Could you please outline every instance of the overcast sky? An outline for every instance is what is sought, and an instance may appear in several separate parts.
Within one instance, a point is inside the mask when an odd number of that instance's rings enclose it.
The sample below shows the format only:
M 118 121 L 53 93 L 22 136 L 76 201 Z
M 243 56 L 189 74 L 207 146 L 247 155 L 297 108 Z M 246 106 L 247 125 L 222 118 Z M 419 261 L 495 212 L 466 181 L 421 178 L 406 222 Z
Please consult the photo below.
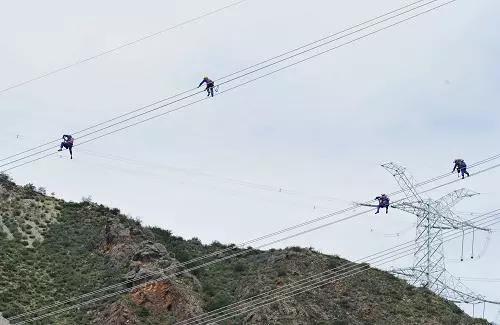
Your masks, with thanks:
M 440 10 L 226 94 L 75 149 L 75 159 L 70 161 L 65 153 L 10 172 L 18 184 L 32 182 L 65 199 L 78 201 L 89 194 L 97 202 L 118 208 L 148 225 L 160 226 L 186 238 L 198 237 L 204 242 L 238 243 L 347 206 L 353 201 L 365 201 L 379 194 L 399 189 L 393 178 L 379 164 L 393 160 L 406 166 L 418 182 L 451 171 L 453 158 L 462 157 L 471 163 L 498 153 L 499 128 L 500 36 L 498 25 L 500 2 L 492 0 L 458 1 Z M 204 75 L 216 78 L 410 2 L 398 0 L 362 1 L 316 0 L 312 1 L 250 0 L 242 4 L 141 43 L 0 95 L 2 118 L 0 141 L 2 157 L 198 85 Z M 42 2 L 11 2 L 0 12 L 0 36 L 3 42 L 0 64 L 0 89 L 228 4 L 228 0 L 198 1 L 189 0 L 153 1 L 88 1 L 80 3 L 50 0 Z M 388 215 L 366 215 L 283 243 L 280 247 L 292 245 L 310 246 L 354 260 L 413 238 L 415 217 L 394 210 Z M 480 235 L 475 250 L 483 256 L 474 262 L 458 263 L 461 241 L 447 245 L 448 270 L 457 276 L 498 278 L 500 263 L 496 249 L 500 244 L 500 236 L 494 232 L 487 247 L 485 235 Z M 458 212 L 485 212 L 499 207 L 498 171 L 493 171 L 428 194 L 434 199 L 463 186 L 484 194 L 456 206 Z M 500 283 L 466 282 L 469 287 L 493 300 L 500 300 Z M 496 306 L 487 306 L 486 315 L 493 321 L 498 310 Z M 411 265 L 411 257 L 392 266 Z

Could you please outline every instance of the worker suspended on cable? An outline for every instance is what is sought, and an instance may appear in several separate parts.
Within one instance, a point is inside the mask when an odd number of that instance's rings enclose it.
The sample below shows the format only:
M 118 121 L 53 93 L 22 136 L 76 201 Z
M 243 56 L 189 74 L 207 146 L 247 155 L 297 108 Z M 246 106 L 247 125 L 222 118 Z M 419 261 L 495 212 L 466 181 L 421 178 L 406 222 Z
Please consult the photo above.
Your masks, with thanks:
M 454 167 L 452 173 L 456 171 L 455 170 L 457 171 L 459 177 L 462 176 L 462 179 L 464 179 L 464 175 L 467 175 L 468 178 L 470 175 L 467 170 L 467 166 L 464 160 L 462 159 L 455 159 L 454 162 Z
M 68 149 L 70 153 L 70 157 L 72 160 L 72 151 L 74 139 L 71 135 L 63 135 L 62 140 L 63 138 L 63 141 L 60 146 L 60 149 L 57 151 L 62 151 L 63 148 Z
M 388 213 L 388 209 L 390 204 L 390 200 L 388 196 L 385 194 L 381 194 L 381 195 L 376 197 L 375 200 L 378 200 L 379 204 L 378 204 L 376 213 L 374 214 L 378 214 L 380 209 L 383 208 L 384 208 L 386 209 L 386 213 Z
M 208 96 L 214 97 L 214 81 L 205 76 L 199 85 L 198 88 L 202 86 L 205 82 L 206 83 L 206 87 L 207 95 Z

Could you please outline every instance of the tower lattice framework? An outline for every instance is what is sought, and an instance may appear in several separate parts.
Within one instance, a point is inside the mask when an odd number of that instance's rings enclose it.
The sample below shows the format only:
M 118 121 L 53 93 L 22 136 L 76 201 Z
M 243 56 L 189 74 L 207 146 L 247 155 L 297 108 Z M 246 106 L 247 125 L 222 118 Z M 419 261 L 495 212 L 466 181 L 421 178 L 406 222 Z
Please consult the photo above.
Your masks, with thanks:
M 392 205 L 392 207 L 417 216 L 414 258 L 413 266 L 409 268 L 393 270 L 393 272 L 403 277 L 410 283 L 417 286 L 425 287 L 447 299 L 459 303 L 470 303 L 487 302 L 484 297 L 476 294 L 446 270 L 443 242 L 443 230 L 454 229 L 463 233 L 467 231 L 489 231 L 489 229 L 483 228 L 463 220 L 452 212 L 452 208 L 463 199 L 472 197 L 479 194 L 463 188 L 454 191 L 436 200 L 425 198 L 416 190 L 415 183 L 412 177 L 408 175 L 405 168 L 394 163 L 387 163 L 382 166 L 393 175 L 404 194 L 405 198 Z

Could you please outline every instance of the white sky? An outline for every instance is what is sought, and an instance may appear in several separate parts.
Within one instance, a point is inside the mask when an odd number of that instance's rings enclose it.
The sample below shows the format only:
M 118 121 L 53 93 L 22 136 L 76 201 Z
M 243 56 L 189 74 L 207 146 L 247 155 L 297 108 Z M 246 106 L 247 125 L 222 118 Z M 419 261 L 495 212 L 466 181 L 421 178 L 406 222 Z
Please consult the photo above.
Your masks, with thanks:
M 378 165 L 394 160 L 407 166 L 418 182 L 451 170 L 455 156 L 473 162 L 498 153 L 498 124 L 500 35 L 498 25 L 500 3 L 493 0 L 460 1 L 436 12 L 206 102 L 75 149 L 75 159 L 70 162 L 65 154 L 14 170 L 11 174 L 20 185 L 31 181 L 66 199 L 77 200 L 90 194 L 95 201 L 118 208 L 150 225 L 158 225 L 186 238 L 197 237 L 204 241 L 241 242 L 349 205 L 349 201 L 362 201 L 398 189 L 394 179 Z M 0 95 L 3 119 L 0 141 L 2 157 L 198 85 L 204 74 L 216 78 L 410 2 L 397 0 L 363 1 L 316 1 L 253 0 L 118 52 Z M 228 1 L 216 0 L 205 2 L 189 0 L 153 1 L 88 1 L 84 3 L 51 0 L 42 2 L 12 2 L 0 12 L 0 36 L 4 44 L 0 59 L 0 89 L 103 50 L 226 5 Z M 413 238 L 415 217 L 393 210 L 389 215 L 365 216 L 288 241 L 284 245 L 309 246 L 354 260 Z M 447 245 L 448 268 L 454 275 L 472 277 L 498 277 L 500 266 L 496 249 L 500 243 L 499 233 L 493 233 L 486 253 L 474 262 L 458 263 L 460 241 Z M 498 208 L 497 170 L 430 194 L 436 198 L 462 186 L 485 194 L 458 205 L 456 210 L 482 212 Z M 471 288 L 491 299 L 500 300 L 499 283 L 466 282 Z M 273 186 L 270 191 L 241 185 L 228 178 Z M 107 154 L 140 161 L 140 165 L 122 160 L 101 158 Z M 493 321 L 498 308 L 488 305 L 486 315 Z M 292 195 L 276 190 L 281 187 L 308 195 Z M 338 201 L 320 199 L 315 194 L 343 199 Z M 411 259 L 401 262 L 399 266 L 411 264 Z M 401 232 L 399 238 L 386 235 Z

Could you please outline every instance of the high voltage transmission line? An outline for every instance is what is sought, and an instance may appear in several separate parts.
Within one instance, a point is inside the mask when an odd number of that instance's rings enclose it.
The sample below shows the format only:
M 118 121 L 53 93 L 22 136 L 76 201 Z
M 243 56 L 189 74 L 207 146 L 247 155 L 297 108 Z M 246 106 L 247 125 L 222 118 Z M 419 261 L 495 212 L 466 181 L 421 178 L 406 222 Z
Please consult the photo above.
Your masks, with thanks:
M 392 24 L 376 30 L 335 47 L 320 52 L 306 58 L 280 68 L 253 79 L 246 81 L 221 92 L 221 94 L 240 87 L 290 67 L 331 51 L 369 36 L 419 16 L 425 13 L 432 11 L 456 1 L 457 0 L 452 0 L 425 11 L 404 19 Z M 145 113 L 142 113 L 105 127 L 95 131 L 90 132 L 80 137 L 81 138 L 89 136 L 126 122 L 131 121 L 136 118 L 176 103 L 199 94 L 202 92 L 197 92 L 191 95 L 185 96 L 180 99 L 150 110 Z M 80 145 L 98 139 L 102 137 L 125 129 L 161 116 L 192 105 L 207 99 L 200 99 L 169 111 L 125 126 L 111 131 L 102 135 L 97 136 L 78 144 Z M 293 58 L 330 43 L 334 41 L 329 41 L 321 45 L 316 46 L 312 49 L 306 50 L 287 58 L 265 66 L 231 79 L 231 80 L 220 83 L 219 86 L 247 76 L 279 63 L 283 62 L 288 59 Z M 334 223 L 338 223 L 339 221 L 330 223 L 290 236 L 280 239 L 279 241 L 285 240 L 307 232 L 314 231 Z M 6 169 L 3 171 L 7 171 L 21 166 L 44 158 L 56 153 L 51 153 L 37 158 Z M 0 166 L 1 167 L 17 162 L 47 151 L 52 149 L 46 149 L 46 150 L 35 153 L 9 162 Z M 44 144 L 37 147 L 30 149 L 18 154 L 13 155 L 3 159 L 4 161 L 11 158 L 19 156 L 23 154 L 47 145 L 49 144 Z M 114 295 L 130 291 L 130 287 L 116 293 L 106 295 L 96 300 L 91 300 L 91 302 L 108 298 Z M 131 113 L 127 113 L 115 118 L 96 125 L 101 126 L 111 121 L 115 121 L 123 117 L 131 115 Z M 214 261 L 202 265 L 182 271 L 183 272 L 187 272 L 204 266 L 213 264 Z M 347 220 L 359 215 L 372 211 L 371 209 L 340 220 L 341 221 Z M 498 164 L 478 172 L 477 174 L 485 172 L 499 166 Z M 376 25 L 374 24 L 370 26 L 349 34 L 347 36 L 354 35 L 356 33 Z M 38 316 L 28 321 L 29 321 L 34 321 L 45 317 Z M 403 12 L 393 17 L 384 20 L 383 22 L 387 21 L 403 14 Z M 23 314 L 10 319 L 17 319 L 25 316 L 28 314 Z M 262 245 L 256 248 L 264 247 L 277 242 L 278 241 L 274 241 L 269 244 Z M 83 132 L 95 128 L 94 126 L 77 132 Z M 76 307 L 72 306 L 64 309 L 62 312 L 67 311 Z M 437 1 L 437 0 L 428 2 L 424 5 L 417 7 L 419 8 Z M 148 108 L 166 100 L 163 100 L 147 106 Z M 224 258 L 216 260 L 216 262 L 228 259 L 228 257 L 224 257 Z M 232 257 L 243 255 L 239 253 L 229 256 Z M 28 313 L 33 315 L 41 310 L 39 310 Z M 456 180 L 443 185 L 447 185 L 456 182 Z M 494 156 L 489 158 L 488 162 L 493 160 Z M 26 320 L 15 324 L 24 324 Z M 178 95 L 168 98 L 170 99 L 180 96 Z M 328 215 L 328 217 L 338 214 L 336 213 Z M 154 281 L 158 281 L 165 277 L 153 280 Z M 297 226 L 286 228 L 287 231 L 292 228 Z M 343 213 L 349 211 L 349 209 L 345 209 Z M 195 89 L 180 94 L 182 95 Z M 175 276 L 176 274 L 167 276 L 170 277 Z M 305 223 L 302 225 L 307 225 L 311 223 Z M 136 112 L 143 109 L 140 109 L 132 112 Z M 412 10 L 409 10 L 404 13 L 410 12 Z M 51 316 L 53 314 L 50 313 L 47 315 Z M 421 1 L 415 2 L 420 4 Z M 346 36 L 342 36 L 343 39 Z M 386 14 L 381 17 L 388 15 Z M 381 22 L 376 23 L 380 24 Z M 139 285 L 143 286 L 144 284 Z
M 104 295 L 73 305 L 49 312 L 40 316 L 37 316 L 35 320 L 55 315 L 61 313 L 92 303 L 118 295 L 132 291 L 135 289 L 143 287 L 148 284 L 169 279 L 178 275 L 212 265 L 235 257 L 242 256 L 250 252 L 293 238 L 360 216 L 373 211 L 373 209 L 363 211 L 307 229 L 260 245 L 254 248 L 248 248 L 223 257 L 170 274 L 166 275 L 151 274 L 123 282 L 100 289 L 87 294 L 72 298 L 9 318 L 12 321 L 55 308 L 86 298 L 90 298 L 100 293 Z M 240 248 L 245 247 L 251 244 L 289 232 L 296 229 L 330 218 L 335 215 L 342 214 L 356 209 L 356 207 L 351 207 L 315 219 L 309 220 L 300 224 L 288 227 L 278 231 L 265 235 L 243 243 L 237 246 L 233 246 L 177 265 L 168 268 L 164 271 L 175 268 L 183 267 L 190 264 L 201 261 L 210 257 L 216 257 L 224 253 Z M 426 193 L 445 186 L 461 181 L 459 178 L 422 191 L 420 194 Z M 128 288 L 120 289 L 123 285 L 154 277 L 158 277 Z M 471 177 L 499 167 L 500 165 L 489 167 L 471 174 Z M 109 289 L 119 289 L 116 291 L 105 294 Z M 395 204 L 406 199 L 405 197 L 392 203 Z M 420 187 L 420 184 L 415 185 Z
M 436 215 L 431 220 L 432 228 L 429 237 L 421 236 L 417 230 L 417 238 L 409 251 L 416 257 L 416 263 L 409 274 L 404 274 L 411 280 L 414 275 L 417 283 L 427 269 L 427 287 L 447 299 L 460 303 L 478 304 L 493 303 L 498 304 L 498 302 L 489 301 L 484 297 L 473 293 L 464 286 L 447 272 L 444 267 L 436 268 L 445 258 L 440 255 L 434 256 L 444 242 L 445 229 L 451 229 L 460 233 L 456 238 L 463 238 L 464 234 L 474 233 L 477 229 L 481 230 L 485 229 L 484 223 L 474 223 L 480 221 L 484 214 L 471 220 L 462 221 L 454 219 L 448 210 L 464 197 L 468 197 L 476 194 L 463 189 L 453 192 L 437 201 L 427 200 L 422 200 L 418 192 L 414 189 L 411 177 L 405 174 L 404 168 L 391 163 L 382 165 L 392 173 L 401 185 L 406 197 L 393 206 L 408 212 L 413 212 L 417 209 L 424 219 L 417 223 L 417 229 L 423 226 L 425 220 L 430 219 L 430 215 Z M 213 318 L 212 316 L 230 311 L 236 307 L 233 306 L 243 303 L 252 306 L 256 304 L 255 298 L 269 293 L 264 293 L 244 300 L 189 319 L 177 324 L 181 325 L 202 324 L 221 321 L 231 317 Z M 421 256 L 424 252 L 430 256 L 432 263 L 423 265 Z M 440 243 L 422 244 L 425 240 L 430 241 L 434 240 Z M 497 216 L 500 215 L 499 210 L 495 210 L 485 215 L 493 213 Z M 281 287 L 271 291 L 282 291 Z M 329 269 L 328 274 L 334 271 Z M 296 286 L 296 282 L 290 285 Z M 425 246 L 429 251 L 424 250 Z
M 352 206 L 317 218 L 311 219 L 301 223 L 258 237 L 235 246 L 214 252 L 210 254 L 193 259 L 175 266 L 173 267 L 182 267 L 231 251 L 237 248 L 243 248 L 251 244 L 297 229 L 322 221 L 347 212 L 356 210 L 357 206 Z M 116 284 L 76 297 L 55 304 L 50 307 L 59 306 L 74 301 L 91 296 L 98 293 L 122 286 L 123 285 L 134 282 L 132 279 L 131 280 Z M 433 182 L 450 176 L 450 174 L 446 173 L 419 183 L 415 185 L 415 189 Z M 481 165 L 492 161 L 496 159 L 500 158 L 500 155 L 496 155 L 477 162 L 470 165 L 470 170 Z M 500 164 L 498 164 L 473 173 L 471 176 L 477 175 L 487 171 L 491 170 L 500 166 Z M 351 217 L 338 219 L 326 225 L 331 225 L 353 218 L 352 215 Z M 460 181 L 458 178 L 454 180 L 440 185 L 435 188 L 437 188 Z M 388 195 L 393 196 L 404 192 L 403 190 L 399 190 L 391 193 Z M 152 275 L 146 275 L 134 281 L 142 280 L 153 277 Z M 366 202 L 368 205 L 373 200 Z M 48 307 L 44 307 L 43 310 L 47 309 Z M 37 311 L 33 311 L 28 313 L 33 313 Z M 421 192 L 424 193 L 429 190 Z
M 446 271 L 445 262 L 445 256 L 443 244 L 443 232 L 447 229 L 453 229 L 460 230 L 464 235 L 466 231 L 471 230 L 474 242 L 475 231 L 489 231 L 489 229 L 464 221 L 453 213 L 452 208 L 462 200 L 480 194 L 464 189 L 456 190 L 437 200 L 422 197 L 414 187 L 414 179 L 407 173 L 405 168 L 394 163 L 389 163 L 382 165 L 396 180 L 398 184 L 404 192 L 406 199 L 399 203 L 392 206 L 405 212 L 415 215 L 417 219 L 414 259 L 414 265 L 408 268 L 393 270 L 394 274 L 404 277 L 410 284 L 423 286 L 447 299 L 458 303 L 470 301 L 474 294 L 457 279 Z M 481 301 L 481 297 L 476 295 L 476 300 Z M 463 240 L 462 242 L 462 261 L 463 259 Z
M 291 288 L 287 288 L 284 292 L 279 292 L 268 297 L 245 303 L 246 306 L 241 308 L 230 308 L 229 313 L 224 315 L 224 311 L 213 317 L 202 316 L 202 321 L 194 320 L 186 323 L 182 322 L 180 324 L 188 325 L 195 324 L 210 324 L 217 323 L 230 318 L 233 318 L 247 312 L 256 310 L 265 306 L 271 304 L 290 298 L 299 294 L 317 289 L 321 287 L 356 275 L 368 271 L 370 267 L 362 264 L 358 265 L 348 262 L 346 267 L 341 267 L 342 273 L 338 274 L 337 270 L 326 271 L 327 274 L 317 274 L 305 279 L 305 283 L 299 283 L 299 285 L 292 283 Z M 414 247 L 410 247 L 402 252 L 388 250 L 393 255 L 372 261 L 372 265 L 381 266 L 402 258 L 412 256 Z M 461 234 L 454 236 L 446 237 L 445 241 L 460 238 Z M 483 225 L 488 226 L 500 223 L 500 219 Z M 486 303 L 498 304 L 498 302 L 494 301 L 485 300 Z M 360 260 L 359 263 L 366 263 L 365 260 Z M 319 279 L 310 280 L 316 277 Z
M 418 9 L 424 8 L 440 0 L 432 0 L 401 12 L 400 11 L 409 7 L 408 5 L 364 22 L 300 47 L 231 74 L 222 78 L 233 77 L 228 80 L 220 82 L 218 86 L 228 84 L 289 60 L 303 55 L 312 51 L 321 49 L 321 51 L 246 81 L 242 82 L 220 92 L 219 95 L 236 89 L 286 69 L 297 65 L 368 37 L 445 6 L 457 1 L 455 0 L 445 2 L 390 24 L 374 30 L 336 46 L 322 50 L 322 47 L 349 36 L 354 35 L 377 25 L 384 23 Z M 76 139 L 82 139 L 107 130 L 136 119 L 203 93 L 205 91 L 198 91 L 140 113 L 131 116 L 117 122 L 114 121 L 154 106 L 167 100 L 181 96 L 194 90 L 192 89 L 148 105 L 73 133 L 74 135 L 93 130 L 82 135 Z M 5 167 L 4 172 L 11 170 L 56 154 L 56 152 L 45 153 L 55 149 L 47 148 L 31 153 L 30 152 L 53 144 L 60 140 L 53 140 L 1 159 L 10 161 L 0 164 L 0 168 Z M 75 147 L 98 139 L 165 115 L 185 108 L 208 99 L 203 98 L 150 117 L 126 125 L 97 136 L 88 140 L 78 143 Z M 344 35 L 334 37 L 347 31 L 351 32 Z M 39 156 L 28 161 L 24 160 L 35 156 Z M 351 31 L 358 27 L 368 24 L 367 26 Z M 421 3 L 423 1 L 416 1 L 413 5 Z M 28 154 L 20 158 L 14 158 L 24 154 Z M 7 167 L 18 162 L 20 163 L 11 167 Z M 103 127 L 110 122 L 115 123 Z M 103 126 L 96 130 L 92 129 Z M 385 18 L 379 21 L 380 17 Z M 280 59 L 273 62 L 276 58 Z
M 500 283 L 500 278 L 493 278 L 475 277 L 458 277 L 458 279 L 465 281 L 479 282 L 492 283 Z
M 255 243 L 278 235 L 332 218 L 332 217 L 356 210 L 359 206 L 353 205 L 353 206 L 340 210 L 291 226 L 282 229 L 247 241 L 235 246 L 220 250 L 176 265 L 173 267 L 181 267 L 213 257 L 233 250 L 237 248 L 242 248 Z M 50 307 L 57 306 L 83 298 L 87 297 L 95 293 L 99 293 L 105 290 L 111 289 L 134 282 L 131 280 L 109 286 L 102 289 L 57 303 Z M 441 179 L 451 176 L 450 173 L 445 173 L 421 182 L 414 185 L 416 189 Z M 500 155 L 496 155 L 474 163 L 470 165 L 469 169 L 472 169 L 500 158 Z M 493 169 L 499 167 L 500 163 L 474 173 L 470 176 L 474 176 Z M 390 197 L 403 193 L 403 189 L 389 193 Z M 330 225 L 341 222 L 351 218 L 342 218 L 328 224 Z M 439 185 L 437 188 L 460 181 L 456 179 L 455 180 Z M 147 275 L 142 278 L 134 280 L 142 280 L 152 276 Z M 371 200 L 364 203 L 368 204 L 374 201 Z M 426 190 L 421 193 L 427 192 Z
M 177 173 L 208 178 L 220 181 L 227 184 L 239 186 L 262 191 L 286 194 L 293 196 L 300 196 L 306 198 L 322 201 L 331 202 L 338 202 L 351 203 L 351 201 L 327 195 L 321 195 L 292 189 L 285 186 L 272 185 L 260 183 L 212 174 L 212 173 L 196 169 L 192 169 L 181 167 L 177 167 L 137 160 L 126 157 L 98 152 L 91 150 L 81 149 L 80 152 L 86 155 L 122 163 L 129 164 L 132 166 L 144 167 L 150 170 L 160 169 L 167 170 Z
M 11 90 L 51 76 L 63 71 L 68 70 L 79 65 L 93 61 L 99 58 L 113 53 L 124 48 L 132 46 L 149 39 L 156 37 L 160 35 L 191 23 L 197 21 L 225 10 L 239 5 L 250 0 L 239 0 L 241 1 L 236 1 L 222 7 L 210 11 L 203 14 L 166 28 L 143 36 L 139 38 L 122 44 L 113 48 L 103 50 L 91 56 L 80 59 L 70 64 L 65 65 L 29 79 L 13 84 L 0 90 L 0 95 L 1 95 Z
M 353 262 L 346 262 L 337 267 L 322 272 L 307 276 L 302 279 L 277 288 L 261 293 L 214 310 L 209 312 L 198 315 L 177 323 L 179 325 L 208 324 L 221 321 L 248 311 L 248 307 L 254 307 L 263 303 L 271 303 L 276 302 L 276 299 L 283 295 L 294 291 L 298 293 L 304 292 L 304 289 L 310 288 L 314 289 L 322 285 L 326 285 L 338 280 L 366 271 L 370 269 L 367 265 L 361 265 L 357 263 L 375 264 L 378 266 L 386 264 L 405 257 L 411 256 L 417 245 L 414 241 L 409 241 L 371 255 Z M 500 223 L 500 213 L 498 208 L 468 221 L 475 222 L 484 226 Z M 444 234 L 445 242 L 460 238 L 460 233 L 453 235 L 456 230 L 452 229 Z M 497 303 L 493 301 L 486 301 L 492 303 Z
M 431 1 L 427 0 L 419 0 L 414 2 L 363 22 L 347 28 L 335 33 L 287 51 L 249 66 L 226 75 L 215 79 L 216 82 L 229 78 L 262 65 L 284 57 L 290 54 L 312 46 L 322 42 L 327 41 L 334 37 L 350 31 L 357 28 L 370 23 L 376 22 L 373 26 L 381 23 L 387 20 L 375 22 L 380 19 L 426 1 L 429 1 L 424 4 L 389 18 L 392 19 L 396 17 L 440 0 L 435 0 Z M 147 105 L 98 123 L 77 131 L 72 132 L 73 136 L 100 126 L 117 120 L 121 118 L 146 109 L 171 99 L 173 99 L 197 90 L 197 87 L 176 94 L 172 96 L 158 100 L 152 103 Z M 10 156 L 0 159 L 0 161 L 6 160 L 51 144 L 57 143 L 61 140 L 58 138 Z M 344 35 L 332 41 L 335 41 L 347 36 Z M 202 91 L 195 93 L 194 95 L 204 92 Z M 319 45 L 323 46 L 324 44 Z
M 279 289 L 271 290 L 271 293 L 300 285 L 307 285 L 306 288 L 315 289 L 327 284 L 333 280 L 337 280 L 360 273 L 370 268 L 365 264 L 360 265 L 355 263 L 374 263 L 378 266 L 383 265 L 404 257 L 411 256 L 416 245 L 413 241 L 407 242 L 371 255 L 353 262 L 348 262 L 337 268 L 331 269 L 308 277 Z M 490 226 L 499 223 L 498 217 L 500 214 L 498 209 L 493 211 L 486 213 L 471 220 L 482 226 Z M 43 315 L 30 318 L 26 320 L 13 323 L 14 324 L 24 324 L 33 322 L 83 305 L 82 303 L 72 307 L 63 309 Z M 207 318 L 206 314 L 181 322 L 180 325 L 187 321 L 187 324 L 198 324 L 197 320 L 192 319 Z M 449 234 L 455 230 L 451 230 L 446 234 L 445 241 L 460 238 L 461 234 L 449 237 Z M 235 308 L 229 308 L 235 304 L 228 307 L 223 307 L 218 310 L 208 313 L 211 317 L 216 312 L 220 314 L 220 309 L 227 311 Z M 229 317 L 234 317 L 234 314 L 229 316 L 225 314 L 223 319 L 217 319 L 210 318 L 208 323 L 212 323 L 215 321 L 221 321 Z M 128 292 L 143 286 L 145 284 L 137 286 L 120 291 L 120 293 Z M 242 303 L 249 304 L 254 308 L 255 302 L 253 301 L 247 302 L 255 297 L 245 299 Z M 257 295 L 254 299 L 262 300 L 266 293 Z M 250 311 L 245 309 L 245 311 L 238 307 L 236 311 L 240 313 Z M 273 299 L 265 301 L 266 305 L 277 301 Z M 16 320 L 22 316 L 10 317 L 9 320 Z M 484 299 L 485 302 L 497 304 L 497 302 Z M 487 222 L 484 220 L 493 219 L 494 222 Z M 346 273 L 338 274 L 339 269 Z M 95 302 L 101 299 L 95 299 L 90 302 Z M 111 297 L 109 295 L 102 299 Z M 299 288 L 303 292 L 304 288 Z M 262 304 L 262 301 L 257 302 Z

